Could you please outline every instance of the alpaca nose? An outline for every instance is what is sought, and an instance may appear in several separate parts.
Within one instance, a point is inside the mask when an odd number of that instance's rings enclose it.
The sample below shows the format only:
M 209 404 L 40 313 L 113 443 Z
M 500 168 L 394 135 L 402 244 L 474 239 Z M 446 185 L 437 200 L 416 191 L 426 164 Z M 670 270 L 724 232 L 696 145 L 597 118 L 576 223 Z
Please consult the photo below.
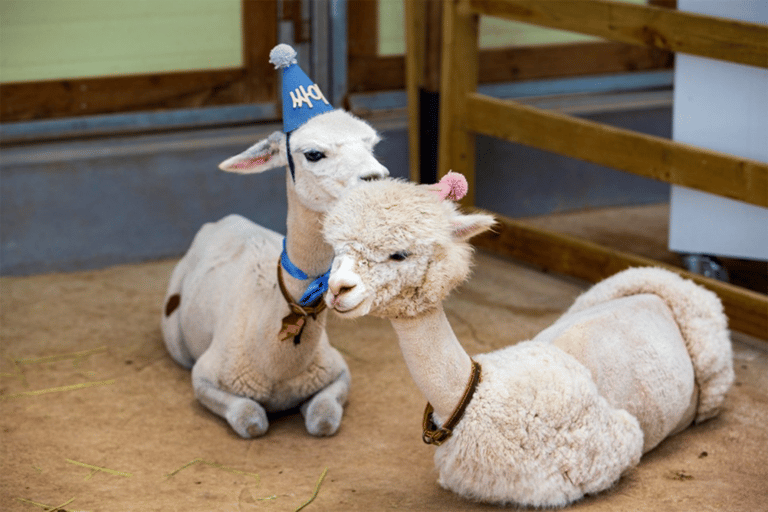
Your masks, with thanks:
M 350 292 L 356 287 L 359 282 L 359 277 L 353 272 L 354 262 L 350 257 L 344 256 L 334 264 L 334 268 L 329 279 L 329 289 L 334 296 L 338 296 Z
M 385 178 L 389 176 L 389 172 L 387 168 L 380 164 L 377 168 L 370 171 L 362 175 L 359 179 L 362 181 L 376 181 Z
M 339 296 L 347 293 L 351 291 L 355 288 L 357 284 L 350 279 L 341 278 L 337 276 L 332 276 L 329 280 L 329 288 L 331 292 L 335 296 Z

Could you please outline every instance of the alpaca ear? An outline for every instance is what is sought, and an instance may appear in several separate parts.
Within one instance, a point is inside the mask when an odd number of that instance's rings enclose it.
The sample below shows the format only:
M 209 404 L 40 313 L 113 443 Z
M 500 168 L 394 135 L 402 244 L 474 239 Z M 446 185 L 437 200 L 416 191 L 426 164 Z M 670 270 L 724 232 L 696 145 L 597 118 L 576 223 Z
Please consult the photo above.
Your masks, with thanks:
M 495 224 L 495 220 L 492 216 L 485 214 L 463 214 L 457 212 L 451 222 L 452 230 L 452 236 L 455 241 L 466 241 L 475 236 L 490 229 Z
M 283 149 L 285 142 L 285 134 L 277 130 L 267 138 L 255 144 L 245 151 L 226 160 L 219 164 L 219 168 L 225 171 L 245 174 L 258 173 L 278 167 L 284 166 L 288 163 Z

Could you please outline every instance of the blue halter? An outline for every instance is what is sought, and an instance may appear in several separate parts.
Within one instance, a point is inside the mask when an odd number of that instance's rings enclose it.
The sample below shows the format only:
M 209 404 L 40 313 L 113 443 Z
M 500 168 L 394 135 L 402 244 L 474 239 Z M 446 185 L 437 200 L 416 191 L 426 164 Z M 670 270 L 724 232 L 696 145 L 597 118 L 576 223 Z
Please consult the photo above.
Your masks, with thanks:
M 328 289 L 328 282 L 330 273 L 330 269 L 311 282 L 302 296 L 299 300 L 299 306 L 308 306 L 319 300 Z M 291 276 L 300 280 L 305 280 L 310 277 L 291 262 L 288 256 L 286 248 L 286 242 L 284 237 L 283 244 L 283 250 L 281 254 L 281 265 L 286 272 Z

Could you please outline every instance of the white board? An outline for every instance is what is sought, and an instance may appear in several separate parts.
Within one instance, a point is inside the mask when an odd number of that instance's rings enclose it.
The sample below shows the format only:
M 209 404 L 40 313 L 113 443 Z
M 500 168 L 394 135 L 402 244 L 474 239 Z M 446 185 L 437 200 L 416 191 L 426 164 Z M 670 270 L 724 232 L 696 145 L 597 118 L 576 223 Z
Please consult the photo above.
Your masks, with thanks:
M 761 161 L 768 162 L 768 69 L 752 67 L 678 53 L 676 57 L 672 133 L 674 140 Z M 673 185 L 671 195 L 669 249 L 676 252 L 715 255 L 745 259 L 768 260 L 768 209 Z M 768 24 L 768 0 L 678 0 L 678 8 L 685 11 Z

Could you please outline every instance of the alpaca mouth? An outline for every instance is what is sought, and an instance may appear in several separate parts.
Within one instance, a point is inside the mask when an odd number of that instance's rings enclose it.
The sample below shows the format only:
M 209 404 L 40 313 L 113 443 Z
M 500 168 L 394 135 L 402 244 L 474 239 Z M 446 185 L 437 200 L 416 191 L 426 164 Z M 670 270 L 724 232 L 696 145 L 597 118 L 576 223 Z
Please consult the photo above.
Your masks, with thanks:
M 329 304 L 330 308 L 334 310 L 340 317 L 349 319 L 363 316 L 367 314 L 370 309 L 371 300 L 364 300 L 352 305 L 348 305 L 336 298 L 331 300 Z

